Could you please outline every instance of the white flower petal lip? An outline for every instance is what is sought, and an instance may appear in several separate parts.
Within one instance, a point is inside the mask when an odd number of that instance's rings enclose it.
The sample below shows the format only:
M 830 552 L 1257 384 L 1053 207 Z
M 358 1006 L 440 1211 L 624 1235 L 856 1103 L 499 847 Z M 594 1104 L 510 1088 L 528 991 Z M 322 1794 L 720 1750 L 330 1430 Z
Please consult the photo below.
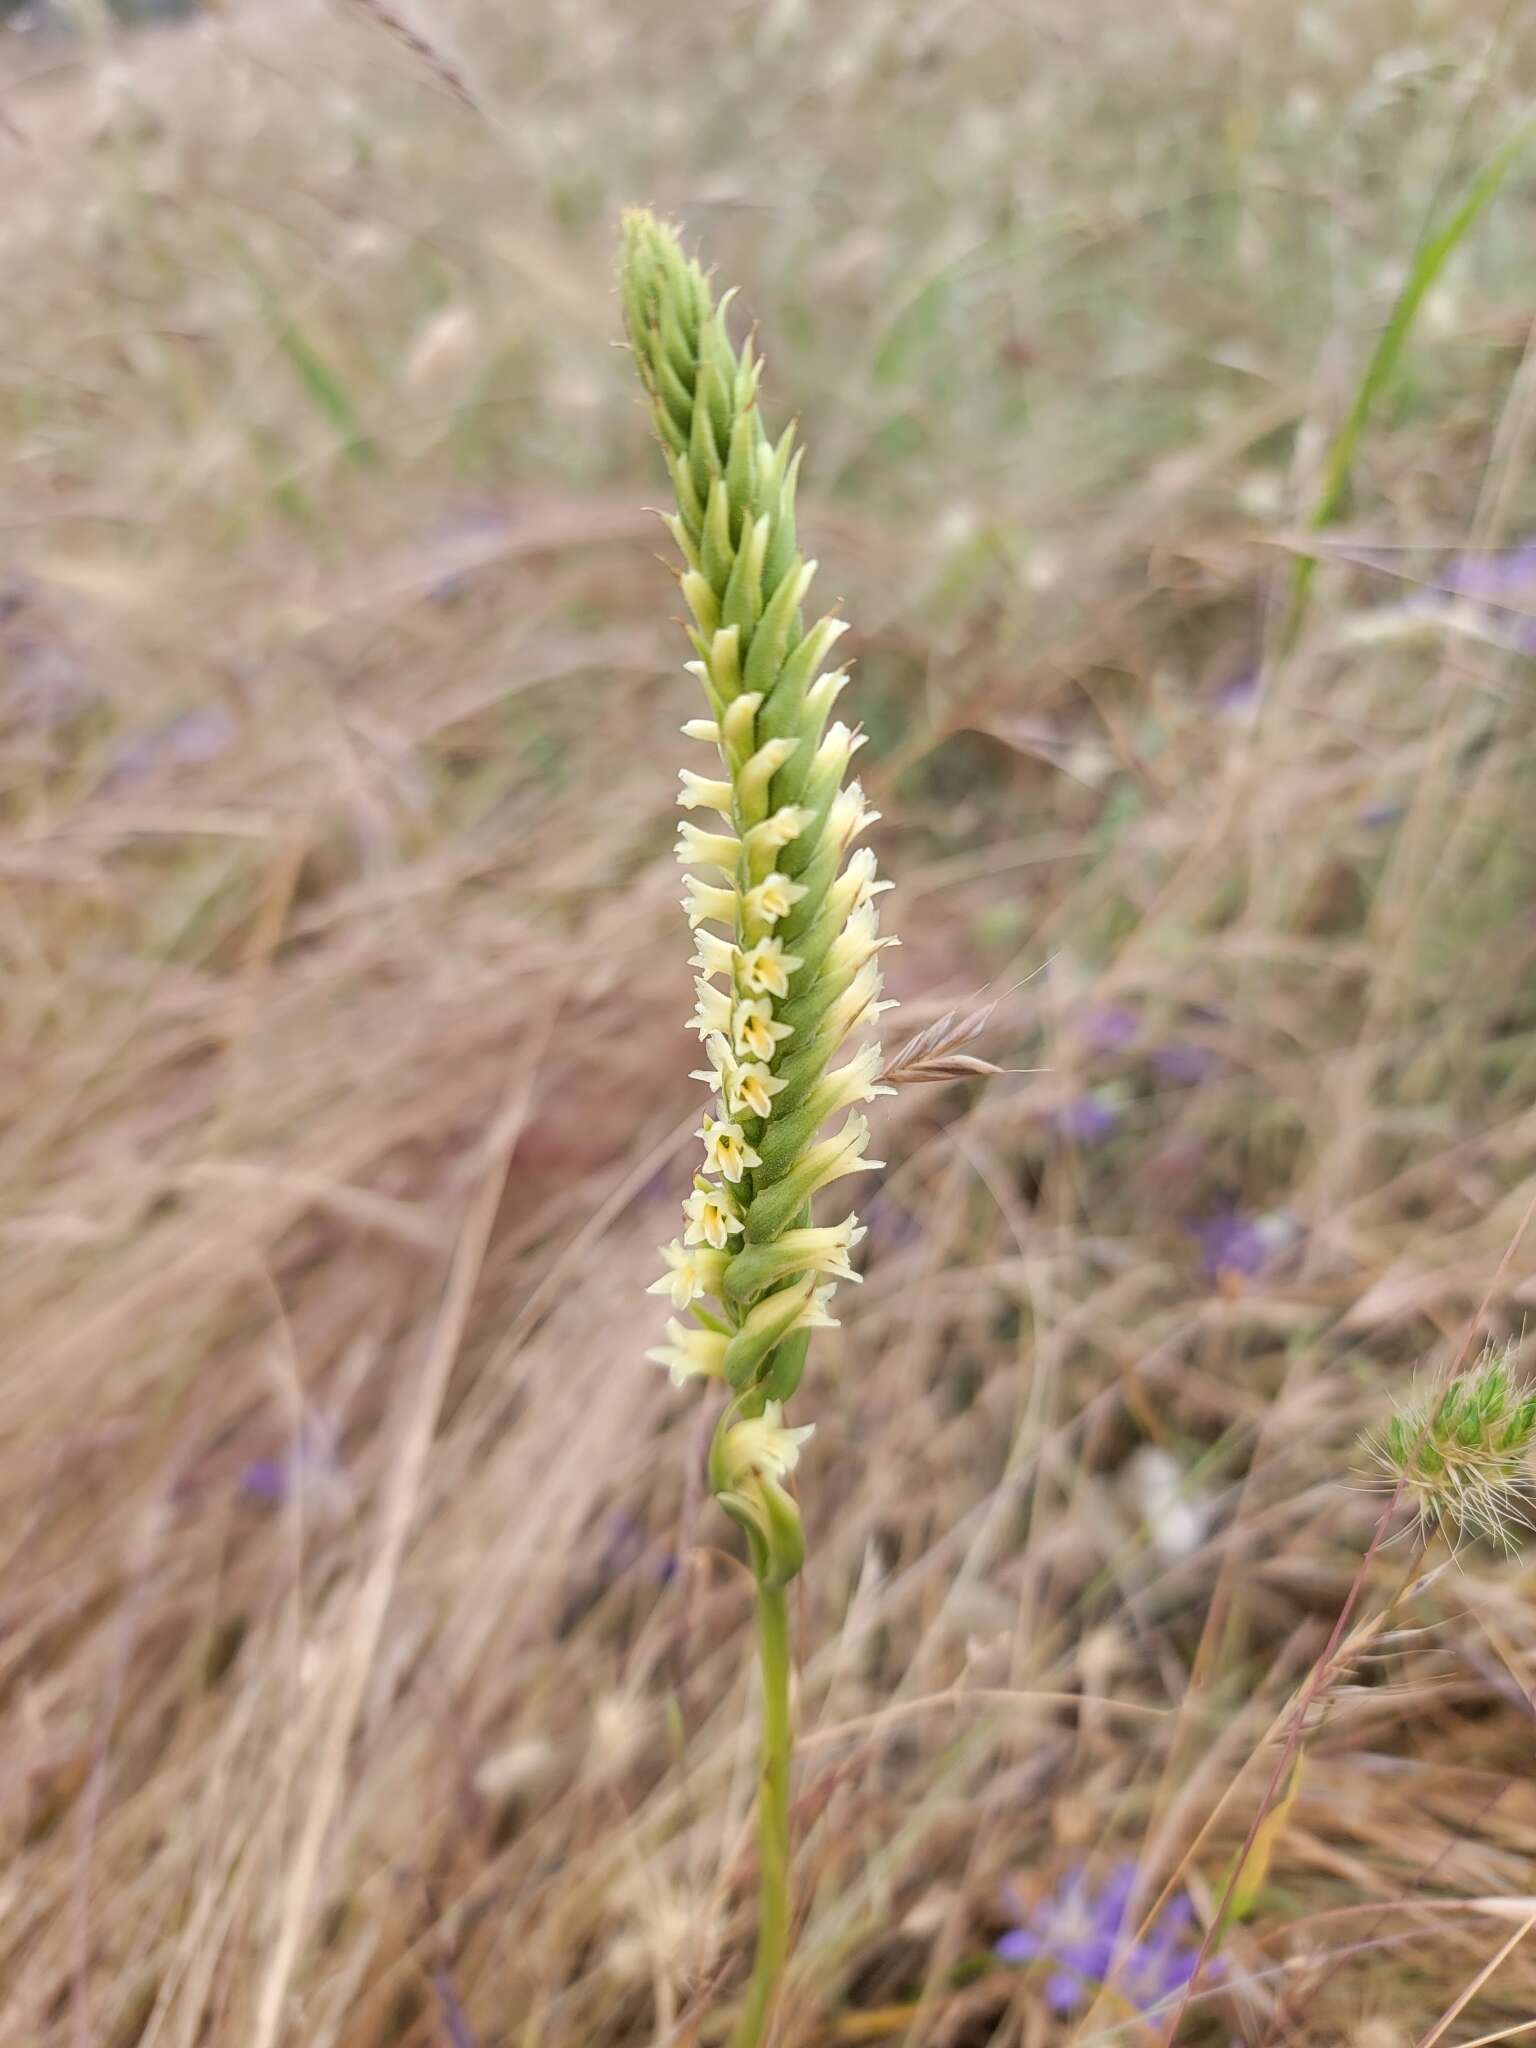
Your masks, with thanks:
M 729 820 L 732 814 L 732 787 L 729 781 L 701 776 L 685 768 L 681 773 L 682 788 L 677 799 L 678 806 L 685 808 L 703 807 L 715 810 Z
M 681 863 L 715 868 L 729 877 L 735 876 L 742 851 L 741 842 L 731 835 L 708 833 L 684 820 L 679 829 L 679 837 L 674 848 L 674 856 Z
M 850 679 L 848 667 L 842 667 L 822 674 L 806 693 L 806 709 L 811 718 L 824 719 Z M 847 622 L 835 620 L 838 631 L 834 638 L 838 637 L 848 629 Z
M 801 835 L 814 820 L 814 811 L 797 806 L 782 806 L 759 825 L 752 827 L 745 837 L 750 856 L 779 851 Z
M 674 1385 L 681 1386 L 691 1377 L 722 1378 L 728 1338 L 724 1334 L 685 1327 L 674 1319 L 668 1321 L 666 1333 L 669 1343 L 647 1350 L 646 1358 L 667 1368 Z
M 705 1294 L 718 1292 L 727 1260 L 721 1250 L 702 1250 L 675 1240 L 660 1248 L 670 1270 L 645 1290 L 651 1294 L 668 1294 L 676 1308 L 682 1310 Z
M 742 900 L 744 914 L 749 922 L 771 925 L 786 915 L 808 892 L 804 886 L 775 871 L 746 893 Z
M 840 1110 L 896 1091 L 878 1081 L 884 1060 L 879 1044 L 873 1043 L 864 1046 L 843 1066 L 825 1076 L 822 1087 L 825 1091 L 825 1113 L 828 1117 Z
M 756 1117 L 765 1118 L 771 1114 L 773 1097 L 784 1089 L 787 1083 L 783 1078 L 773 1076 L 767 1066 L 759 1062 L 748 1062 L 736 1066 L 731 1092 L 734 1100 Z
M 761 1164 L 760 1155 L 748 1144 L 739 1125 L 728 1120 L 716 1120 L 706 1117 L 697 1134 L 705 1144 L 707 1170 L 720 1172 L 728 1182 L 735 1184 L 741 1180 L 745 1172 Z
M 735 1007 L 733 1036 L 736 1050 L 740 1054 L 764 1061 L 771 1060 L 778 1044 L 793 1034 L 793 1027 L 774 1020 L 771 1003 L 765 998 L 740 1001 Z
M 705 884 L 690 874 L 687 880 L 682 902 L 691 928 L 707 920 L 734 923 L 739 900 L 734 889 Z
M 866 807 L 863 788 L 856 779 L 840 791 L 830 807 L 827 827 L 828 833 L 839 846 L 845 846 L 880 819 L 882 813 Z
M 848 726 L 842 720 L 836 720 L 828 726 L 813 758 L 813 773 L 831 771 L 835 762 L 839 780 L 849 760 L 867 741 L 867 735 Z
M 730 992 L 717 988 L 709 981 L 700 976 L 696 981 L 697 1000 L 694 1014 L 688 1026 L 702 1038 L 712 1033 L 727 1033 L 733 1030 L 733 1004 Z
M 798 1465 L 800 1446 L 814 1434 L 815 1424 L 786 1429 L 782 1423 L 782 1403 L 770 1400 L 765 1406 L 762 1415 L 735 1423 L 727 1432 L 724 1445 L 726 1467 L 738 1484 L 755 1476 L 782 1480 Z
M 702 1081 L 718 1093 L 726 1118 L 736 1115 L 736 1098 L 738 1093 L 740 1069 L 725 1033 L 713 1032 L 705 1039 L 705 1050 L 711 1064 L 707 1070 L 694 1070 L 689 1078 Z
M 687 1223 L 684 1235 L 685 1246 L 705 1243 L 715 1250 L 725 1250 L 732 1235 L 740 1235 L 745 1227 L 730 1192 L 700 1178 L 683 1206 Z
M 759 941 L 740 957 L 740 973 L 742 985 L 750 995 L 787 996 L 789 976 L 803 964 L 800 957 L 785 952 L 782 940 L 770 937 Z
M 867 899 L 851 912 L 843 929 L 834 939 L 825 957 L 824 971 L 829 978 L 860 969 L 876 952 L 899 942 L 893 938 L 879 936 L 877 911 L 872 901 Z
M 697 950 L 688 963 L 708 977 L 723 974 L 729 979 L 734 977 L 738 953 L 734 943 L 711 932 L 696 929 L 694 936 Z

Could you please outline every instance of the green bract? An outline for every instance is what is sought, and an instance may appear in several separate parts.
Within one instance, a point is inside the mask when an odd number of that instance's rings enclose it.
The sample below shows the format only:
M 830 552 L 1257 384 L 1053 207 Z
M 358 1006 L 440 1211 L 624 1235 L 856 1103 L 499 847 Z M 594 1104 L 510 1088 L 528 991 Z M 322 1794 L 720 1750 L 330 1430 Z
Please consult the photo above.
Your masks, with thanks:
M 800 462 L 791 429 L 770 441 L 758 405 L 762 362 L 729 338 L 729 293 L 719 303 L 671 229 L 639 211 L 626 219 L 622 287 L 628 332 L 676 493 L 677 513 L 666 521 L 685 561 L 680 580 L 708 714 L 683 730 L 715 751 L 709 767 L 684 769 L 680 805 L 714 816 L 681 825 L 677 855 L 689 869 L 684 904 L 697 939 L 698 1001 L 692 1025 L 704 1045 L 712 1102 L 700 1126 L 705 1161 L 685 1208 L 684 1236 L 664 1250 L 670 1270 L 652 1291 L 669 1294 L 678 1310 L 712 1296 L 700 1323 L 728 1341 L 694 1343 L 675 1325 L 672 1343 L 650 1354 L 679 1377 L 724 1377 L 736 1394 L 711 1463 L 720 1496 L 753 1533 L 754 1561 L 778 1583 L 798 1569 L 800 1541 L 792 1504 L 772 1480 L 724 1483 L 740 1463 L 731 1442 L 743 1433 L 758 1452 L 780 1432 L 779 1405 L 798 1384 L 809 1329 L 831 1323 L 826 1304 L 861 1233 L 854 1215 L 821 1230 L 812 1225 L 810 1201 L 820 1188 L 871 1166 L 860 1104 L 881 1093 L 879 1049 L 866 1043 L 840 1066 L 836 1056 L 883 1011 L 875 899 L 882 889 L 871 853 L 853 844 L 875 817 L 847 770 L 861 738 L 831 714 L 847 675 L 824 665 L 846 627 L 830 614 L 807 625 L 801 608 L 816 568 L 797 551 L 794 496 Z

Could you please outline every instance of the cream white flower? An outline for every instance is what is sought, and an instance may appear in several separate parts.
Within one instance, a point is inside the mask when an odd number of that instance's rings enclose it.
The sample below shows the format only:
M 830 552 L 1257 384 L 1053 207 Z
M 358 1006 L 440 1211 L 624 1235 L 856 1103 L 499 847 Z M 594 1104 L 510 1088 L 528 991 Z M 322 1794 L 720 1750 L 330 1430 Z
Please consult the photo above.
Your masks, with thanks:
M 697 998 L 694 1014 L 689 1025 L 702 1039 L 713 1033 L 730 1033 L 733 1028 L 733 1004 L 731 992 L 717 988 L 708 980 L 701 976 L 695 982 Z
M 823 971 L 829 979 L 850 971 L 857 972 L 876 952 L 900 942 L 892 937 L 880 938 L 878 930 L 878 915 L 872 902 L 866 901 L 853 911 L 843 929 L 833 941 L 825 958 Z
M 835 1294 L 835 1283 L 830 1281 L 824 1285 L 813 1290 L 796 1319 L 795 1329 L 839 1328 L 840 1324 L 828 1311 L 828 1304 Z
M 685 821 L 679 826 L 679 837 L 673 852 L 677 860 L 684 864 L 713 867 L 731 877 L 735 877 L 742 851 L 741 842 L 731 835 L 707 833 Z
M 806 808 L 792 805 L 781 807 L 747 833 L 745 841 L 750 861 L 770 860 L 772 855 L 799 837 L 814 820 L 815 813 Z
M 736 1067 L 731 1090 L 732 1106 L 764 1119 L 771 1113 L 773 1097 L 787 1085 L 784 1079 L 772 1075 L 767 1065 L 759 1062 L 743 1062 Z
M 708 1071 L 695 1070 L 690 1077 L 707 1083 L 716 1089 L 726 1116 L 733 1118 L 744 1114 L 765 1119 L 771 1112 L 773 1097 L 785 1087 L 785 1081 L 772 1075 L 765 1063 L 738 1060 L 724 1034 L 712 1033 L 706 1040 L 706 1049 L 712 1066 Z M 754 1153 L 751 1164 L 759 1163 Z
M 831 885 L 826 899 L 830 915 L 838 921 L 845 920 L 876 895 L 893 887 L 892 883 L 878 879 L 874 852 L 868 848 L 859 848 L 851 856 L 843 872 Z
M 879 1170 L 885 1163 L 863 1156 L 869 1136 L 866 1120 L 856 1112 L 850 1114 L 839 1131 L 810 1148 L 797 1170 L 796 1178 L 804 1182 L 808 1194 L 854 1172 Z
M 807 692 L 805 704 L 808 717 L 815 721 L 824 720 L 849 680 L 849 673 L 846 667 L 822 674 Z M 836 621 L 841 630 L 847 630 L 845 622 Z
M 814 1434 L 814 1424 L 789 1429 L 782 1425 L 782 1403 L 769 1401 L 760 1416 L 739 1421 L 726 1432 L 721 1458 L 727 1475 L 735 1486 L 751 1478 L 765 1477 L 780 1481 L 794 1470 L 799 1461 L 800 1446 Z
M 660 1248 L 670 1270 L 647 1289 L 648 1294 L 669 1294 L 673 1305 L 680 1310 L 707 1293 L 720 1295 L 728 1256 L 723 1250 L 703 1249 L 675 1240 Z
M 749 994 L 785 997 L 788 992 L 788 979 L 802 964 L 800 957 L 785 952 L 782 940 L 770 937 L 760 940 L 740 957 L 741 984 Z
M 722 1378 L 724 1374 L 724 1360 L 729 1341 L 727 1334 L 685 1327 L 674 1318 L 667 1321 L 666 1332 L 669 1342 L 646 1351 L 647 1359 L 667 1368 L 674 1385 L 680 1386 L 692 1377 Z
M 678 806 L 685 808 L 705 807 L 715 810 L 729 820 L 732 815 L 732 787 L 729 781 L 704 777 L 684 768 L 680 773 L 683 787 L 677 799 Z
M 730 1121 L 716 1120 L 706 1116 L 697 1134 L 705 1144 L 706 1170 L 720 1172 L 729 1183 L 739 1183 L 745 1172 L 761 1164 L 760 1155 L 747 1143 L 739 1125 Z
M 771 925 L 786 915 L 807 893 L 806 887 L 775 871 L 767 876 L 763 881 L 747 891 L 742 899 L 744 914 L 750 923 Z
M 878 1078 L 883 1062 L 881 1047 L 873 1043 L 863 1047 L 846 1065 L 827 1075 L 816 1091 L 816 1099 L 824 1117 L 834 1114 L 840 1109 L 896 1092 L 892 1087 L 880 1084 Z
M 737 958 L 737 950 L 733 942 L 702 930 L 696 930 L 694 935 L 697 948 L 689 963 L 699 969 L 702 975 L 708 978 L 721 973 L 733 980 Z
M 787 1230 L 775 1242 L 776 1250 L 794 1255 L 804 1270 L 826 1274 L 831 1279 L 862 1283 L 862 1276 L 853 1269 L 850 1260 L 851 1251 L 866 1237 L 867 1230 L 851 1212 L 840 1224 L 829 1226 L 806 1226 Z
M 718 745 L 722 739 L 719 724 L 713 719 L 690 719 L 680 728 L 683 735 L 689 738 L 703 742 Z
M 725 1249 L 732 1235 L 741 1234 L 744 1226 L 730 1191 L 696 1176 L 694 1188 L 683 1204 L 686 1221 L 684 1245 L 704 1243 L 717 1250 Z
M 833 1044 L 839 1043 L 863 1022 L 872 1022 L 885 1010 L 896 1006 L 892 1001 L 881 1003 L 876 1000 L 883 985 L 877 962 L 869 959 L 855 976 L 851 984 L 828 1008 L 821 1027 Z
M 848 727 L 844 722 L 837 720 L 829 725 L 813 757 L 812 774 L 831 774 L 839 783 L 852 755 L 866 743 L 867 736 Z
M 839 847 L 846 846 L 882 816 L 880 812 L 866 807 L 863 788 L 856 779 L 838 792 L 829 810 L 827 825 L 828 834 Z
M 704 1040 L 705 1053 L 711 1064 L 707 1070 L 692 1070 L 690 1078 L 704 1082 L 716 1090 L 725 1104 L 727 1116 L 735 1113 L 731 1101 L 738 1065 L 725 1032 L 712 1032 Z
M 691 928 L 706 920 L 711 919 L 734 924 L 738 900 L 735 890 L 707 884 L 690 875 L 686 881 L 683 904 Z
M 735 1048 L 739 1054 L 766 1061 L 772 1059 L 779 1043 L 793 1034 L 793 1027 L 774 1019 L 771 1002 L 766 998 L 738 1002 L 733 1011 L 733 1036 Z

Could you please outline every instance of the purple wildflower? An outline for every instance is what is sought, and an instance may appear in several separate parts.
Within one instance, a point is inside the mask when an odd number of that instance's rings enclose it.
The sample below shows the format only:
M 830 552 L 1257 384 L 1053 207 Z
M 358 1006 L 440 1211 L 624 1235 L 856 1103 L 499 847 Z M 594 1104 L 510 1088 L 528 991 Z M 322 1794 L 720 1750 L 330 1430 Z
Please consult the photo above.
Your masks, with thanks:
M 1259 706 L 1261 679 L 1257 667 L 1241 671 L 1225 680 L 1214 693 L 1214 704 L 1219 713 L 1242 724 L 1256 715 Z
M 239 729 L 231 713 L 221 706 L 212 706 L 186 711 L 151 732 L 120 747 L 108 779 L 112 786 L 135 782 L 163 768 L 202 766 L 216 759 L 238 741 Z
M 1219 1056 L 1209 1048 L 1182 1041 L 1173 1041 L 1155 1049 L 1152 1054 L 1152 1063 L 1159 1076 L 1170 1084 L 1193 1085 L 1209 1077 L 1220 1065 Z
M 1382 800 L 1363 807 L 1358 815 L 1359 823 L 1370 829 L 1383 829 L 1399 822 L 1405 814 L 1406 806 L 1398 801 Z
M 1233 1207 L 1228 1206 L 1188 1226 L 1189 1233 L 1201 1247 L 1203 1268 L 1208 1278 L 1214 1281 L 1225 1275 L 1253 1276 L 1260 1272 L 1270 1256 L 1272 1247 L 1267 1236 L 1256 1219 L 1246 1217 Z
M 340 1462 L 334 1431 L 326 1424 L 308 1420 L 298 1437 L 281 1456 L 254 1460 L 241 1470 L 238 1488 L 248 1498 L 277 1506 L 299 1495 L 326 1514 L 340 1515 L 350 1503 L 351 1489 Z
M 604 1550 L 600 1568 L 604 1576 L 616 1577 L 634 1565 L 643 1553 L 645 1545 L 645 1532 L 635 1517 L 623 1510 L 611 1517 L 609 1541 Z
M 1205 1218 L 1184 1226 L 1202 1249 L 1204 1269 L 1208 1278 L 1218 1282 L 1225 1276 L 1251 1277 L 1259 1272 L 1298 1238 L 1301 1227 L 1295 1217 L 1283 1210 L 1276 1210 L 1257 1217 L 1247 1217 L 1229 1204 Z
M 1078 1034 L 1084 1047 L 1092 1053 L 1107 1054 L 1123 1051 L 1132 1044 L 1138 1035 L 1139 1023 L 1136 1014 L 1124 1005 L 1096 1005 L 1083 1015 L 1078 1028 Z
M 1103 1984 L 1112 1984 L 1145 2015 L 1181 1991 L 1194 1974 L 1200 1944 L 1191 1938 L 1193 1911 L 1187 1896 L 1172 1901 L 1140 1942 L 1126 1939 L 1137 1874 L 1135 1864 L 1121 1861 L 1096 1890 L 1082 1866 L 1076 1866 L 1059 1889 L 1030 1908 L 1010 1889 L 1004 1901 L 1020 1923 L 995 1944 L 994 1953 L 1003 1961 L 1018 1964 L 1042 1962 L 1051 1966 L 1045 1985 L 1045 2000 L 1053 2013 L 1063 2017 L 1080 2008 Z
M 1508 602 L 1536 596 L 1536 540 L 1528 540 L 1510 548 L 1463 556 L 1455 563 L 1447 579 L 1447 587 L 1459 595 L 1491 602 Z
M 1118 1125 L 1120 1114 L 1119 1105 L 1100 1091 L 1073 1098 L 1055 1111 L 1053 1120 L 1058 1134 L 1068 1142 L 1081 1146 L 1094 1146 L 1106 1140 Z
M 255 1460 L 246 1466 L 240 1477 L 241 1491 L 252 1498 L 270 1502 L 279 1502 L 286 1498 L 290 1486 L 288 1461 L 273 1459 Z

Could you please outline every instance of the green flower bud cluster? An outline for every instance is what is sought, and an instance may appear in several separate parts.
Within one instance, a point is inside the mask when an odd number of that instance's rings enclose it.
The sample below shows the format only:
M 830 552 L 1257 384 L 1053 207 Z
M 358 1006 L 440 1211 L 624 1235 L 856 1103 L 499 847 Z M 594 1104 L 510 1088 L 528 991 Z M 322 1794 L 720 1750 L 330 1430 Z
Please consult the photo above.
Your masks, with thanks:
M 668 1343 L 650 1353 L 679 1383 L 695 1374 L 725 1380 L 736 1394 L 710 1462 L 720 1500 L 748 1528 L 759 1569 L 782 1581 L 798 1569 L 798 1522 L 779 1482 L 805 1432 L 785 1430 L 779 1416 L 800 1378 L 810 1331 L 832 1323 L 827 1307 L 837 1279 L 855 1279 L 849 1255 L 863 1234 L 855 1216 L 817 1228 L 809 1205 L 821 1188 L 872 1166 L 860 1105 L 881 1093 L 879 1046 L 869 1042 L 835 1067 L 838 1052 L 882 1012 L 876 896 L 883 890 L 871 852 L 854 844 L 875 818 L 847 769 L 862 739 L 832 714 L 847 674 L 826 664 L 846 626 L 829 613 L 807 626 L 801 611 L 815 568 L 796 548 L 794 427 L 771 442 L 757 405 L 762 361 L 729 338 L 729 293 L 716 304 L 705 276 L 668 227 L 639 211 L 626 218 L 621 286 L 629 336 L 677 497 L 668 526 L 686 564 L 679 578 L 708 713 L 682 729 L 716 754 L 708 773 L 684 769 L 679 804 L 717 822 L 681 824 L 677 855 L 689 870 L 683 902 L 698 945 L 695 1028 L 709 1064 L 697 1074 L 713 1095 L 698 1132 L 704 1151 L 679 1239 L 663 1249 L 669 1272 L 653 1287 L 696 1321 L 668 1323 Z
M 1482 1534 L 1510 1549 L 1515 1525 L 1528 1525 L 1533 1492 L 1530 1456 L 1536 1441 L 1536 1390 L 1514 1380 L 1508 1351 L 1490 1345 L 1473 1368 L 1451 1380 L 1439 1394 L 1420 1398 L 1398 1412 L 1369 1449 L 1391 1486 L 1400 1486 L 1414 1504 L 1424 1528 L 1438 1528 L 1453 1542 L 1464 1533 Z

